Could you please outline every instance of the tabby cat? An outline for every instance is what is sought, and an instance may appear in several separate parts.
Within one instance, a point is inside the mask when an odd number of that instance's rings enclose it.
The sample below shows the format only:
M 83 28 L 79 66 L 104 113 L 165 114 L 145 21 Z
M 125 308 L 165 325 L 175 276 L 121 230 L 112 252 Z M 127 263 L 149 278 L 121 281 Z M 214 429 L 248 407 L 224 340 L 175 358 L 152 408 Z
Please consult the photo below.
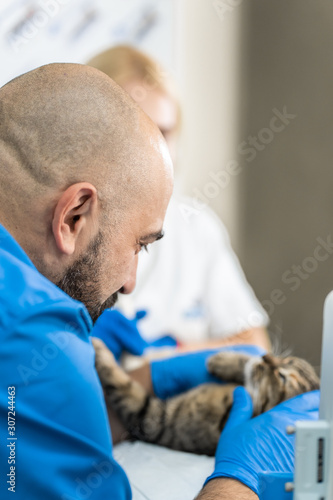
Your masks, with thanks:
M 244 385 L 253 399 L 254 416 L 262 413 L 283 401 L 299 394 L 319 388 L 319 380 L 314 370 L 308 362 L 299 358 L 289 356 L 285 358 L 267 354 L 261 357 L 255 357 L 237 352 L 219 352 L 208 359 L 208 369 L 212 374 L 229 383 L 225 385 L 211 383 L 201 385 L 187 392 L 163 401 L 148 394 L 142 386 L 130 378 L 117 364 L 112 354 L 101 340 L 94 338 L 93 343 L 96 354 L 96 366 L 104 391 L 107 404 L 111 406 L 125 426 L 131 437 L 175 449 L 199 454 L 214 455 L 221 432 L 226 422 L 232 405 L 234 388 L 238 385 Z

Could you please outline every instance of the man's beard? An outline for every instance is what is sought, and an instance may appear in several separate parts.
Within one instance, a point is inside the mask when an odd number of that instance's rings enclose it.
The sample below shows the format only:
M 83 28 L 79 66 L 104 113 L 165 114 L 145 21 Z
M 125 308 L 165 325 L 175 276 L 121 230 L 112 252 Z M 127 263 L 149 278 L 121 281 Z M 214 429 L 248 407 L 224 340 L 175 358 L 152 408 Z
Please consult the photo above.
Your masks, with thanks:
M 116 303 L 118 296 L 117 291 L 104 302 L 100 302 L 101 255 L 101 246 L 104 238 L 100 232 L 92 243 L 89 246 L 85 255 L 68 268 L 62 279 L 56 285 L 71 297 L 83 303 L 86 307 L 94 323 L 105 309 L 112 307 Z

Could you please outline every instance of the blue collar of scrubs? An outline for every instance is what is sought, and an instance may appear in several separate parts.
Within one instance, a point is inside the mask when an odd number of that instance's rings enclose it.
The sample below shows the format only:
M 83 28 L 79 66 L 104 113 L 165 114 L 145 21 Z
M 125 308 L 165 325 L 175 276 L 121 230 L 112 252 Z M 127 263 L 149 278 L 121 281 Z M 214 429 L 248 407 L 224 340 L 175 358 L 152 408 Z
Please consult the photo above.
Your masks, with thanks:
M 3 251 L 15 257 L 21 262 L 25 264 L 29 267 L 33 269 L 38 273 L 39 271 L 25 252 L 16 241 L 14 238 L 4 226 L 0 224 L 0 256 L 2 251 Z M 53 283 L 42 275 L 44 279 L 48 281 L 50 286 L 58 288 L 60 294 L 61 292 L 67 299 L 72 301 L 77 304 L 79 303 L 80 305 L 79 313 L 86 326 L 87 330 L 91 333 L 92 327 L 92 321 L 90 316 L 88 312 L 83 304 L 70 297 Z M 1 259 L 0 262 L 1 265 Z
M 29 266 L 36 269 L 34 265 L 30 259 L 13 237 L 4 226 L 0 224 L 0 249 L 5 251 L 14 256 Z

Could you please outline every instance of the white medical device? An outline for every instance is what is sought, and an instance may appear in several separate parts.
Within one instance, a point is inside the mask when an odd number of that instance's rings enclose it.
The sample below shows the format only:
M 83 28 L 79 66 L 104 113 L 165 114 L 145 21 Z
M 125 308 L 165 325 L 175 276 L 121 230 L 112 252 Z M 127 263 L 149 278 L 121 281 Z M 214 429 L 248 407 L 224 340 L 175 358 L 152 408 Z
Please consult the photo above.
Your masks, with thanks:
M 321 397 L 319 417 L 319 421 L 304 421 L 296 423 L 295 430 L 296 434 L 295 455 L 295 467 L 294 484 L 285 487 L 294 490 L 293 500 L 333 500 L 333 432 L 332 428 L 333 424 L 333 290 L 326 298 L 324 309 L 323 339 L 322 344 L 321 373 Z

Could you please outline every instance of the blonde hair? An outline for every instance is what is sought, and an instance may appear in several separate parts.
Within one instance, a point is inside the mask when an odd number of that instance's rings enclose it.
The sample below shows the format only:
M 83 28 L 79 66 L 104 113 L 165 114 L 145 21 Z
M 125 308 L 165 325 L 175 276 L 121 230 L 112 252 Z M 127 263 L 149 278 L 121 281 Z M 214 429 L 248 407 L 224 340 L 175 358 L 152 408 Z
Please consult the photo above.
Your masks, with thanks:
M 128 45 L 119 45 L 108 49 L 100 53 L 88 61 L 87 64 L 103 72 L 115 81 L 118 85 L 123 86 L 132 81 L 138 80 L 139 85 L 133 89 L 132 96 L 138 103 L 145 98 L 149 91 L 156 90 L 165 94 L 173 100 L 177 108 L 177 128 L 179 128 L 181 119 L 181 114 L 179 100 L 172 80 L 167 72 L 154 60 L 142 52 Z

